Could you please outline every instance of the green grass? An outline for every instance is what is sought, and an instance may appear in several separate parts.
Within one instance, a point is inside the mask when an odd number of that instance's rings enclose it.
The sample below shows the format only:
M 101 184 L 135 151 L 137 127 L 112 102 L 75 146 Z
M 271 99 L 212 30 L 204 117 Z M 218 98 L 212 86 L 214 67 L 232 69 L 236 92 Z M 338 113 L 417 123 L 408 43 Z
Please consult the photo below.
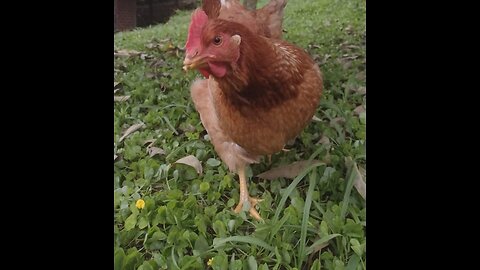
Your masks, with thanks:
M 366 259 L 366 204 L 353 185 L 359 171 L 365 181 L 366 167 L 365 139 L 366 135 L 365 52 L 365 1 L 357 0 L 331 1 L 327 0 L 309 1 L 289 0 L 285 12 L 285 39 L 306 49 L 319 64 L 323 72 L 325 90 L 314 120 L 301 134 L 289 151 L 273 155 L 271 164 L 263 163 L 252 165 L 248 171 L 250 195 L 265 199 L 259 205 L 259 211 L 265 222 L 257 222 L 244 213 L 237 215 L 231 210 L 239 200 L 238 176 L 229 172 L 213 150 L 190 98 L 189 86 L 198 73 L 184 73 L 181 68 L 184 55 L 183 50 L 191 11 L 180 11 L 166 23 L 153 27 L 115 34 L 114 50 L 137 50 L 142 55 L 127 57 L 115 57 L 116 96 L 130 96 L 126 101 L 114 102 L 114 152 L 117 157 L 114 162 L 114 243 L 115 269 L 365 269 Z M 272 168 L 309 158 L 323 161 L 307 168 L 294 179 L 263 180 L 253 176 Z M 192 167 L 175 163 L 178 159 L 193 154 L 201 163 L 203 172 L 200 176 Z M 131 125 L 145 124 L 120 142 L 121 137 Z M 135 205 L 139 198 L 145 201 L 144 209 L 138 209 Z M 154 146 L 159 153 L 150 157 Z

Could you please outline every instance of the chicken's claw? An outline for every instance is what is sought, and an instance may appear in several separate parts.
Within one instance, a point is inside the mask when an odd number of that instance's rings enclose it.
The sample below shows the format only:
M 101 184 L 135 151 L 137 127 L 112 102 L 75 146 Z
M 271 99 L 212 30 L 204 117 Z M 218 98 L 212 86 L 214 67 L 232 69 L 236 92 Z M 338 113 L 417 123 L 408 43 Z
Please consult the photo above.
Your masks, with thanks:
M 240 213 L 242 210 L 245 202 L 248 201 L 249 205 L 249 211 L 250 215 L 259 221 L 263 220 L 256 209 L 255 208 L 256 204 L 264 200 L 262 199 L 255 198 L 253 197 L 247 196 L 247 198 L 242 200 L 242 198 L 241 197 L 239 203 L 237 206 L 234 210 L 235 213 Z

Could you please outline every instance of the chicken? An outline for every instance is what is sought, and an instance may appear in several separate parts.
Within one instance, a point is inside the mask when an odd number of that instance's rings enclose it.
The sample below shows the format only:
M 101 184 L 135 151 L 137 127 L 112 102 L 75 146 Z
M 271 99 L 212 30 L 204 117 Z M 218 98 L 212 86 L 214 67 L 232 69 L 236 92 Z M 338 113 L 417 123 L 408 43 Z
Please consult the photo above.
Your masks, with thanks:
M 207 16 L 205 16 L 201 19 L 206 21 L 207 17 L 217 18 L 235 22 L 242 24 L 248 28 L 254 33 L 268 37 L 280 39 L 282 36 L 283 11 L 286 5 L 286 0 L 270 0 L 269 3 L 262 8 L 252 11 L 245 9 L 243 5 L 240 4 L 239 0 L 202 0 L 202 9 Z M 202 24 L 200 22 L 196 24 L 190 24 L 186 47 L 186 55 L 191 57 L 197 53 L 200 45 L 200 39 L 198 36 L 202 30 L 195 27 Z M 199 70 L 203 75 L 207 77 L 206 73 L 202 70 Z
M 197 9 L 192 15 L 190 38 L 197 38 L 197 52 L 191 55 L 187 54 L 184 61 L 184 70 L 199 69 L 209 79 L 196 79 L 191 86 L 191 96 L 202 123 L 209 135 L 215 151 L 232 172 L 238 173 L 240 184 L 240 201 L 234 210 L 237 214 L 245 208 L 257 221 L 262 219 L 255 207 L 259 200 L 249 196 L 245 171 L 247 165 L 259 162 L 260 156 L 273 154 L 282 150 L 287 141 L 295 138 L 310 121 L 318 105 L 323 86 L 322 74 L 319 68 L 305 51 L 285 41 L 269 38 L 259 35 L 240 23 L 219 19 L 218 14 L 212 13 L 209 18 L 204 11 Z

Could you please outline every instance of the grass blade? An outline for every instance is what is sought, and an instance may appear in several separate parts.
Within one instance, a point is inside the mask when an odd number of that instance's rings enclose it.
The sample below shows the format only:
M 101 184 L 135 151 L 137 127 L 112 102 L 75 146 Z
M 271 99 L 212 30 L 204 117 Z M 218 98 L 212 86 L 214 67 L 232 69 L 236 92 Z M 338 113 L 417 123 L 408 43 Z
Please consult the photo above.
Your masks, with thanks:
M 272 224 L 275 224 L 278 220 L 281 211 L 282 211 L 286 201 L 289 196 L 298 184 L 310 171 L 319 166 L 324 165 L 326 164 L 322 162 L 323 163 L 318 163 L 310 165 L 306 170 L 298 175 L 287 188 L 284 193 L 278 205 L 276 210 L 275 215 L 272 221 Z
M 360 264 L 360 256 L 359 258 L 357 254 L 353 254 L 355 255 L 352 255 L 346 267 L 345 266 L 345 270 L 355 270 L 357 269 L 359 264 Z
M 274 223 L 274 224 L 271 230 L 270 235 L 270 240 L 274 239 L 273 238 L 284 224 L 290 217 L 290 215 L 289 214 L 285 214 L 279 222 Z
M 180 267 L 179 267 L 177 262 L 176 259 L 174 252 L 174 250 L 175 246 L 174 245 L 171 249 L 171 255 L 172 261 L 175 267 L 177 267 L 174 269 L 180 269 Z
M 325 211 L 318 202 L 314 201 L 313 202 L 313 203 L 315 206 L 319 211 L 323 216 L 325 213 Z
M 249 236 L 231 236 L 233 237 L 221 238 L 215 238 L 213 242 L 213 248 L 216 249 L 221 246 L 228 242 L 240 242 L 252 244 L 262 247 L 268 250 L 273 252 L 274 248 L 262 240 Z
M 165 157 L 165 161 L 166 160 L 170 162 L 172 158 L 182 150 L 188 146 L 190 146 L 195 144 L 200 140 L 190 140 L 192 141 L 188 141 L 177 147 L 170 153 Z
M 330 234 L 332 235 L 328 235 L 320 239 L 315 242 L 309 247 L 307 248 L 305 256 L 311 254 L 314 250 L 315 252 L 315 248 L 321 245 L 338 236 L 341 236 L 341 234 Z
M 255 176 L 263 179 L 272 180 L 282 177 L 285 178 L 293 179 L 309 165 L 316 163 L 317 163 L 321 162 L 317 160 L 300 160 L 302 161 L 297 161 L 289 164 L 287 165 L 282 165 L 269 170 Z
M 174 135 L 179 135 L 179 134 L 170 122 L 168 118 L 169 117 L 163 116 L 163 118 L 165 121 L 165 122 L 170 129 L 171 130 L 176 134 Z
M 356 170 L 354 169 L 356 164 L 349 156 L 348 158 L 347 156 L 345 164 L 346 163 L 349 168 L 348 170 L 349 172 L 349 176 L 347 181 L 347 185 L 346 187 L 342 205 L 341 214 L 341 218 L 343 219 L 345 218 L 349 203 L 350 199 L 350 195 L 353 187 L 354 185 L 355 176 L 357 175 Z
M 301 229 L 301 233 L 299 249 L 298 254 L 297 268 L 300 269 L 306 254 L 305 253 L 306 238 L 307 232 L 308 219 L 310 214 L 310 210 L 312 202 L 312 198 L 313 194 L 316 184 L 317 176 L 316 174 L 317 170 L 313 170 L 310 175 L 309 180 L 309 188 L 307 192 L 306 199 L 304 207 L 303 214 Z

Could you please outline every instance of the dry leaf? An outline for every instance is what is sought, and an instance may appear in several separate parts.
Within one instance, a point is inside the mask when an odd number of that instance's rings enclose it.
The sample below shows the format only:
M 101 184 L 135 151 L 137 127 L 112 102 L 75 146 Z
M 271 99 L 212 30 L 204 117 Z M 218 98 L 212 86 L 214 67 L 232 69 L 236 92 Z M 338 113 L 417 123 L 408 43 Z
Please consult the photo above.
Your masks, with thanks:
M 119 142 L 120 142 L 132 133 L 137 130 L 145 126 L 145 124 L 141 123 L 137 124 L 135 124 L 131 126 L 127 129 L 119 140 Z
M 322 120 L 315 115 L 313 115 L 312 120 L 315 121 L 322 122 Z
M 152 143 L 155 143 L 157 139 L 147 139 L 149 140 L 145 140 L 143 143 L 143 145 L 144 145 L 148 143 L 150 144 L 146 147 L 150 147 L 154 144 Z
M 336 124 L 341 125 L 345 123 L 345 118 L 341 117 L 335 117 L 337 118 L 333 118 L 330 122 L 330 125 L 333 126 Z
M 366 111 L 363 105 L 359 105 L 361 106 L 356 107 L 353 112 L 354 112 L 355 115 L 360 115 L 360 113 L 362 113 Z
M 323 134 L 321 138 L 318 142 L 318 143 L 323 144 L 325 145 L 330 144 L 330 139 L 326 136 L 324 135 Z
M 151 62 L 150 66 L 155 68 L 162 67 L 166 65 L 165 61 L 162 59 L 155 59 Z
M 192 125 L 188 123 L 189 124 L 184 124 L 179 126 L 178 129 L 179 129 L 184 132 L 195 132 L 196 128 Z
M 145 74 L 146 78 L 150 79 L 155 77 L 156 76 L 155 73 L 149 72 L 148 72 Z
M 355 90 L 357 92 L 361 94 L 366 94 L 366 87 L 359 87 L 359 88 Z
M 364 80 L 366 79 L 366 75 L 365 71 L 362 71 L 360 72 L 356 75 L 356 78 L 359 80 Z
M 286 144 L 286 145 L 291 146 L 295 144 L 296 138 L 294 138 L 289 140 L 288 140 Z M 285 149 L 281 149 L 285 151 L 291 151 L 289 150 L 288 150 L 284 148 Z
M 347 166 L 352 166 L 352 170 L 354 170 L 350 173 L 355 173 L 354 186 L 361 196 L 366 200 L 366 184 L 363 178 L 362 174 L 358 168 L 357 164 L 355 162 L 354 163 L 350 157 L 346 157 L 345 160 Z
M 313 160 L 309 162 L 308 160 L 304 160 L 302 161 L 298 161 L 290 164 L 277 167 L 257 175 L 257 177 L 269 180 L 273 180 L 281 177 L 293 179 L 295 177 L 309 166 L 313 164 L 317 164 L 322 163 L 318 160 Z
M 148 153 L 150 157 L 152 157 L 157 154 L 162 155 L 166 154 L 164 153 L 166 152 L 162 149 L 157 147 L 147 147 L 147 153 Z
M 350 61 L 345 61 L 342 65 L 343 69 L 347 70 L 348 69 L 352 66 L 352 62 Z
M 171 38 L 164 38 L 166 39 L 158 40 L 159 43 L 165 43 L 171 40 Z
M 153 145 L 156 141 L 158 139 L 148 139 L 143 142 L 144 145 L 148 143 L 149 144 L 147 147 L 147 153 L 152 157 L 157 154 L 162 155 L 166 154 L 164 153 L 166 152 L 162 149 L 157 147 L 153 147 Z
M 360 173 L 362 176 L 363 177 L 367 176 L 366 175 L 366 170 L 362 167 L 360 167 L 358 168 Z
M 148 49 L 150 49 L 158 47 L 159 44 L 157 43 L 149 43 L 145 45 Z
M 362 197 L 366 200 L 366 184 L 364 181 L 362 176 L 357 167 L 356 165 L 354 168 L 354 169 L 356 173 L 356 177 L 354 181 L 354 186 Z
M 140 56 L 141 59 L 144 60 L 148 59 L 152 59 L 155 58 L 151 55 L 149 55 L 145 53 L 141 53 Z
M 114 82 L 114 94 L 120 90 L 121 90 L 122 87 L 120 86 L 122 86 L 121 83 L 117 82 Z
M 114 96 L 114 101 L 119 102 L 123 102 L 129 99 L 130 97 L 130 95 L 126 96 Z
M 201 176 L 203 170 L 200 162 L 195 156 L 191 155 L 189 155 L 174 162 L 174 164 L 184 164 L 193 167 Z
M 320 64 L 318 65 L 324 65 L 331 56 L 330 54 L 325 54 L 323 58 L 319 60 L 321 61 L 317 62 Z
M 114 160 L 119 156 L 115 154 L 114 154 Z
M 117 56 L 126 57 L 139 55 L 142 53 L 135 50 L 129 50 L 121 49 L 123 50 L 118 50 L 116 53 L 114 50 L 114 56 Z
M 353 27 L 350 25 L 349 25 L 344 29 L 345 31 L 345 32 L 349 33 L 347 34 L 352 34 L 353 32 Z
M 340 48 L 344 50 L 348 50 L 359 49 L 360 47 L 356 45 L 349 44 L 348 42 L 343 42 L 345 43 L 340 44 Z
M 354 60 L 360 57 L 358 56 L 360 55 L 354 55 L 344 54 L 343 56 L 342 54 L 342 59 L 345 60 Z

